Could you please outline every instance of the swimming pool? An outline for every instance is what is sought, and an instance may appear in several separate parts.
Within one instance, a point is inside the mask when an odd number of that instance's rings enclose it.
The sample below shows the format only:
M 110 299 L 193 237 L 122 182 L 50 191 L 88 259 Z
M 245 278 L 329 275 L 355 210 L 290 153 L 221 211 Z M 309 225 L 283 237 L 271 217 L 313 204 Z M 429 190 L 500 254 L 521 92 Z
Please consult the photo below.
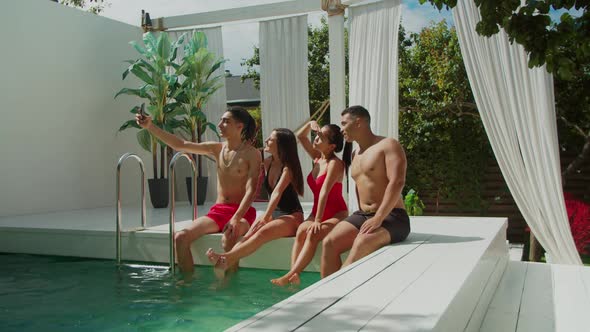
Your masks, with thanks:
M 296 288 L 285 288 L 273 286 L 268 280 L 282 275 L 285 271 L 252 269 L 242 269 L 226 282 L 216 280 L 211 267 L 196 267 L 195 277 L 191 282 L 185 283 L 173 278 L 166 270 L 149 268 L 115 267 L 114 261 L 65 257 L 0 254 L 0 330 L 5 331 L 211 331 L 223 330 L 288 297 L 319 280 L 319 273 L 302 273 L 302 285 Z

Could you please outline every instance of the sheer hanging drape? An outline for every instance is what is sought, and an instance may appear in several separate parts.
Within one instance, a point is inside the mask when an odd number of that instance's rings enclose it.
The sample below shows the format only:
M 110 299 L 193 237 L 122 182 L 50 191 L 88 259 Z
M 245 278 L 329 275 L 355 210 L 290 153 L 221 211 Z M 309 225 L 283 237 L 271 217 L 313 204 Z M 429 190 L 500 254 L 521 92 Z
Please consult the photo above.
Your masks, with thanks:
M 223 58 L 223 44 L 221 27 L 214 27 L 210 28 L 182 30 L 168 32 L 173 40 L 177 40 L 183 33 L 186 33 L 185 44 L 190 39 L 195 31 L 201 31 L 206 35 L 208 44 L 207 48 L 219 57 Z M 225 80 L 222 80 L 223 86 L 211 96 L 203 111 L 207 116 L 208 121 L 216 125 L 227 108 Z M 207 192 L 206 201 L 215 201 L 217 196 L 217 176 L 216 167 L 213 162 L 206 158 L 202 158 L 203 162 L 203 170 L 205 175 L 209 177 L 207 188 Z M 218 137 L 209 128 L 203 136 L 203 141 L 218 141 Z M 224 75 L 226 67 L 222 66 L 216 70 L 212 76 Z M 184 49 L 182 45 L 178 50 L 178 62 L 181 62 L 184 55 Z M 185 188 L 184 179 L 179 179 L 176 187 Z M 186 176 L 190 176 L 190 168 L 182 168 L 182 174 L 186 174 Z
M 503 31 L 489 38 L 479 36 L 475 30 L 475 26 L 480 20 L 480 14 L 473 1 L 460 0 L 453 12 L 462 53 L 471 86 L 486 132 L 503 175 L 512 195 L 530 228 L 548 253 L 553 263 L 570 264 L 581 264 L 580 258 L 575 248 L 565 208 L 561 180 L 552 76 L 547 73 L 545 67 L 529 69 L 527 65 L 527 54 L 520 45 L 509 43 L 507 35 Z
M 294 130 L 302 124 L 309 116 L 308 69 L 308 54 L 307 15 L 297 16 L 260 22 L 260 50 L 260 83 L 263 138 L 267 138 L 272 129 L 282 127 Z M 299 156 L 304 177 L 311 171 L 312 162 L 301 146 L 298 147 Z M 305 199 L 310 200 L 312 196 L 306 187 Z
M 349 12 L 350 33 L 349 38 L 349 105 L 362 105 L 368 110 L 371 116 L 371 128 L 375 134 L 398 139 L 398 115 L 399 111 L 398 102 L 398 35 L 401 12 L 401 0 L 385 0 L 381 2 L 365 5 L 350 7 Z M 349 210 L 353 211 L 358 209 L 354 180 L 349 179 Z

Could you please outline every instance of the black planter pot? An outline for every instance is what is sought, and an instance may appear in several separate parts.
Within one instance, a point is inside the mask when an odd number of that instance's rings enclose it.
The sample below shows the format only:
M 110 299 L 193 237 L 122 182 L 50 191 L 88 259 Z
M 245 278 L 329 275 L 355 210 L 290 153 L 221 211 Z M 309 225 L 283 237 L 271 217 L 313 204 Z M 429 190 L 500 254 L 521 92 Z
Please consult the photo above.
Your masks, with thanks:
M 148 179 L 148 183 L 151 201 L 154 208 L 167 208 L 169 201 L 169 184 L 168 179 Z
M 197 177 L 197 205 L 203 205 L 205 201 L 206 197 L 208 180 L 208 177 Z M 192 204 L 192 177 L 188 177 L 187 176 L 186 181 L 188 196 L 189 203 Z

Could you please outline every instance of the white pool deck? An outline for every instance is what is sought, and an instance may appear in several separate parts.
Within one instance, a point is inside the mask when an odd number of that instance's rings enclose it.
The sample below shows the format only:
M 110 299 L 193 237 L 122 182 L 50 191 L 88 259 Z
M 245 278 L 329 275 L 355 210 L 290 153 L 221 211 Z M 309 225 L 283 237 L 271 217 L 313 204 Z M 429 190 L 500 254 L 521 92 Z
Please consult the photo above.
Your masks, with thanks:
M 89 257 L 93 258 L 114 259 L 116 250 L 115 233 L 116 212 L 114 207 L 99 208 L 7 217 L 0 217 L 0 252 Z M 128 261 L 139 261 L 168 264 L 169 260 L 169 210 L 147 208 L 147 230 L 122 232 L 122 258 Z M 241 261 L 241 266 L 270 269 L 289 269 L 292 238 L 284 238 L 265 245 L 253 255 Z M 192 249 L 195 265 L 210 265 L 204 253 L 209 248 L 221 250 L 220 234 L 212 234 L 204 237 L 194 243 Z M 122 223 L 125 230 L 137 229 L 141 224 L 139 207 L 122 207 Z M 177 202 L 175 230 L 179 231 L 191 223 L 192 209 L 186 202 Z M 309 267 L 307 271 L 319 271 L 319 253 Z M 198 216 L 206 214 L 212 204 L 198 205 Z M 254 203 L 259 214 L 267 203 Z M 311 210 L 311 204 L 304 204 L 304 209 Z
M 590 268 L 510 261 L 506 236 L 506 218 L 438 217 L 411 217 L 412 232 L 405 242 L 383 248 L 360 261 L 322 280 L 228 330 L 235 331 L 327 331 L 506 331 L 590 331 L 587 317 L 590 312 Z M 74 256 L 113 259 L 115 255 L 115 211 L 113 207 L 8 217 L 0 217 L 0 252 Z M 147 230 L 125 232 L 123 236 L 123 255 L 127 260 L 168 263 L 168 209 L 148 209 Z M 241 265 L 246 267 L 288 269 L 292 238 L 286 238 L 268 243 L 252 256 L 242 260 Z M 220 235 L 207 235 L 192 246 L 196 264 L 208 264 L 203 252 L 210 247 L 220 249 Z M 123 209 L 124 227 L 130 229 L 139 226 L 139 213 L 136 207 Z M 176 231 L 190 223 L 190 207 L 185 203 L 178 203 Z M 319 254 L 307 270 L 318 271 Z M 199 206 L 199 215 L 205 214 L 209 206 Z M 260 211 L 265 203 L 258 203 L 254 206 Z M 312 206 L 304 205 L 306 211 Z

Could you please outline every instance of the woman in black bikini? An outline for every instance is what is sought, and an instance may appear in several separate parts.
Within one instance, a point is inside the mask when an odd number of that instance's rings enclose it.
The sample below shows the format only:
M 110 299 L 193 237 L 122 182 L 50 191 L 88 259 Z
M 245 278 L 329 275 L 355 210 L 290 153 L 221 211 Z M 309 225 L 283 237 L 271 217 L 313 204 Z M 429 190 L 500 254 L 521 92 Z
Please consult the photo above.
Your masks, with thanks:
M 207 255 L 212 264 L 216 267 L 216 274 L 221 275 L 229 268 L 237 266 L 239 259 L 250 255 L 267 242 L 283 237 L 290 237 L 295 235 L 298 227 L 303 221 L 303 211 L 297 195 L 303 195 L 303 178 L 297 150 L 297 142 L 295 136 L 291 130 L 283 128 L 274 129 L 265 142 L 266 144 L 264 151 L 272 155 L 264 160 L 265 177 L 264 184 L 271 195 L 266 211 L 257 219 L 241 241 L 229 252 L 222 254 L 217 254 L 211 249 L 207 250 Z

